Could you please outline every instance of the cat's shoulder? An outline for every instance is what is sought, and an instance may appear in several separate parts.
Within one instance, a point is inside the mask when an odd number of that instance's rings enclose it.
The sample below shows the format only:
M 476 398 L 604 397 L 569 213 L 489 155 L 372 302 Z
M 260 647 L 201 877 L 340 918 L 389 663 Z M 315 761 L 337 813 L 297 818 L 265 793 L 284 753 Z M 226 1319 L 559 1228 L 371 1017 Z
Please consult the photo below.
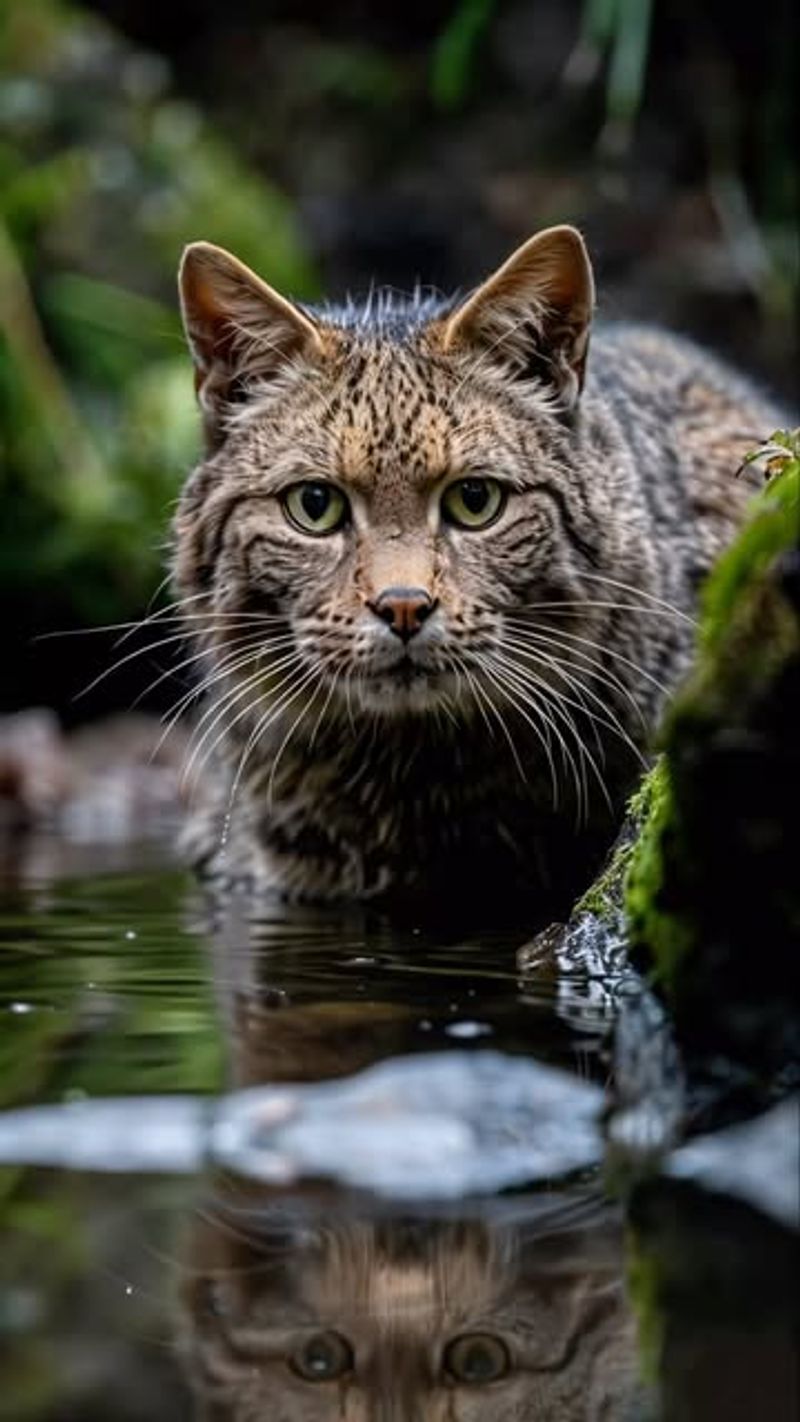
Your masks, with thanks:
M 673 381 L 683 381 L 702 376 L 717 383 L 743 383 L 746 379 L 720 356 L 690 337 L 658 325 L 631 321 L 599 321 L 595 324 L 592 340 L 592 361 L 597 372 L 609 378 L 616 370 L 626 375 L 637 372 L 644 379 L 658 378 Z
M 656 325 L 624 321 L 600 322 L 595 327 L 589 365 L 589 379 L 596 394 L 616 404 L 633 404 L 662 414 L 718 418 L 723 409 L 750 411 L 764 424 L 764 437 L 790 417 L 757 380 L 741 372 L 720 355 L 686 336 Z

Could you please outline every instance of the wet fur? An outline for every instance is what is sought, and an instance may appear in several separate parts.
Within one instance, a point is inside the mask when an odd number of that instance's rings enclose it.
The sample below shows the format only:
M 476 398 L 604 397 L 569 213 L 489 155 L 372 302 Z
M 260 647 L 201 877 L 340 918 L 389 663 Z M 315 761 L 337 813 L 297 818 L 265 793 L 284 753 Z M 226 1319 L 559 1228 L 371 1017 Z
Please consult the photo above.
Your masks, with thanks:
M 206 1207 L 192 1230 L 186 1261 L 184 1357 L 204 1422 L 439 1422 L 625 1422 L 639 1397 L 634 1323 L 622 1280 L 622 1240 L 619 1222 L 607 1207 L 589 1212 L 586 1225 L 512 1226 L 479 1221 L 367 1220 L 294 1220 L 240 1197 Z M 463 1385 L 449 1376 L 443 1360 L 450 1340 L 477 1332 L 502 1341 L 512 1360 L 508 1375 L 486 1385 Z M 340 1380 L 308 1382 L 293 1371 L 290 1359 L 304 1340 L 323 1330 L 335 1330 L 353 1347 L 355 1369 Z
M 189 610 L 208 673 L 220 672 L 198 734 L 198 760 L 207 760 L 210 797 L 190 828 L 191 856 L 205 870 L 302 900 L 390 897 L 529 899 L 545 918 L 563 910 L 605 848 L 665 700 L 690 661 L 697 588 L 742 517 L 754 480 L 735 476 L 743 456 L 781 421 L 778 412 L 724 366 L 682 339 L 654 330 L 623 325 L 595 331 L 587 366 L 588 296 L 559 245 L 546 271 L 512 261 L 467 304 L 373 298 L 368 306 L 287 312 L 260 295 L 239 306 L 227 347 L 209 346 L 185 296 L 187 327 L 194 346 L 210 449 L 184 489 L 175 526 L 175 588 Z M 283 709 L 276 698 L 288 691 L 266 672 L 242 695 L 254 663 L 223 675 L 237 616 L 263 614 L 265 637 L 284 633 L 305 683 Z M 325 477 L 352 499 L 358 526 L 329 538 L 307 538 L 289 526 L 276 496 L 289 482 Z M 439 607 L 409 651 L 417 661 L 404 680 L 387 664 L 397 650 L 367 608 L 377 591 L 394 583 L 427 588 Z M 505 514 L 482 533 L 436 526 L 435 499 L 449 480 L 475 472 L 502 477 L 513 489 Z M 490 659 L 508 655 L 517 660 L 511 683 Z M 527 627 L 548 641 L 524 641 Z

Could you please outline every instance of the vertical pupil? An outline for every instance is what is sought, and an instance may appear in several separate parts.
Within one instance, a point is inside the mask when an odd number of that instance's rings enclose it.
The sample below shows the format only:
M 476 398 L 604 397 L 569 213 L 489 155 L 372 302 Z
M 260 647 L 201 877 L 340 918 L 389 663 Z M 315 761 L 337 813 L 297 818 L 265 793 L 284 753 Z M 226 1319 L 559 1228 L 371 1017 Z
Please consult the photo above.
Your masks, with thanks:
M 488 487 L 484 481 L 478 480 L 467 480 L 462 483 L 461 492 L 462 501 L 469 512 L 479 514 L 485 508 L 489 495 Z
M 495 1362 L 488 1349 L 476 1345 L 467 1351 L 463 1367 L 465 1377 L 471 1381 L 480 1381 L 492 1376 L 495 1371 Z
M 330 492 L 324 485 L 310 484 L 304 488 L 301 499 L 303 508 L 310 520 L 317 521 L 322 518 L 327 511 L 330 503 Z

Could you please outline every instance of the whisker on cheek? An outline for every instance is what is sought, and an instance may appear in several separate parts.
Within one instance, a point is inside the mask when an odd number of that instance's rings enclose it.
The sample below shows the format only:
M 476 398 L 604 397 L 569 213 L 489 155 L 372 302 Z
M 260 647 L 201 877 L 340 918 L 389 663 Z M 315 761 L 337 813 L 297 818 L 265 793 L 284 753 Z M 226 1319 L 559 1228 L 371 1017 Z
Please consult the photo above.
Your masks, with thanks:
M 231 691 L 224 693 L 218 702 L 212 703 L 210 710 L 205 713 L 198 726 L 197 730 L 212 713 L 216 712 L 190 757 L 184 772 L 184 777 L 188 779 L 202 747 L 219 724 L 229 712 L 233 705 L 237 704 L 270 676 L 301 663 L 302 659 L 298 652 L 292 652 L 268 667 L 261 667 L 241 685 L 236 684 Z M 229 735 L 234 726 L 253 709 L 248 703 L 228 726 L 224 726 L 221 734 L 212 744 L 202 763 L 207 764 L 222 737 Z M 288 677 L 284 677 L 277 686 L 269 689 L 273 692 L 285 684 Z

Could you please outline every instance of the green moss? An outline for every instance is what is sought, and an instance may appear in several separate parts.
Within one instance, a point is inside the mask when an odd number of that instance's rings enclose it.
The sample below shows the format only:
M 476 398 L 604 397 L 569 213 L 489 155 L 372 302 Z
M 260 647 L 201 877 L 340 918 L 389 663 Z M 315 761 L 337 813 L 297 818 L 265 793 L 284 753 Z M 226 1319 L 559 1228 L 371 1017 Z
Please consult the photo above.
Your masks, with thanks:
M 679 814 L 675 804 L 671 779 L 664 761 L 659 764 L 657 782 L 649 798 L 649 808 L 638 839 L 631 847 L 627 862 L 624 895 L 626 913 L 633 942 L 650 944 L 657 976 L 668 988 L 691 945 L 691 937 L 684 922 L 669 910 L 666 843 L 679 833 Z
M 589 913 L 602 920 L 618 915 L 623 903 L 625 885 L 637 839 L 657 800 L 663 793 L 662 787 L 663 775 L 658 764 L 645 777 L 628 802 L 623 829 L 604 869 L 576 904 L 572 916 Z
M 662 1297 L 662 1268 L 658 1255 L 647 1247 L 646 1242 L 632 1230 L 628 1230 L 626 1253 L 626 1272 L 627 1290 L 637 1322 L 640 1370 L 644 1382 L 655 1386 L 659 1376 L 664 1340 L 664 1315 Z

